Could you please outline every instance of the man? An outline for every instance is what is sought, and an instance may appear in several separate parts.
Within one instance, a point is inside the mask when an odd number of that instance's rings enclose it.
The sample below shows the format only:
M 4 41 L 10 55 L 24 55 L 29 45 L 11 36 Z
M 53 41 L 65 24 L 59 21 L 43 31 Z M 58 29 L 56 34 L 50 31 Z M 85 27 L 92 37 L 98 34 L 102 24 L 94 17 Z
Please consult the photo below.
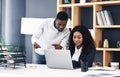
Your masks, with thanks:
M 66 28 L 67 23 L 68 19 L 68 17 L 67 13 L 66 13 L 62 11 L 57 14 L 55 19 L 53 19 L 49 18 L 45 20 L 41 25 L 40 23 L 40 27 L 39 27 L 37 32 L 32 36 L 32 43 L 35 49 L 35 55 L 34 59 L 36 60 L 34 60 L 36 64 L 46 64 L 45 56 L 44 53 L 44 49 L 54 48 L 55 49 L 63 49 L 67 47 L 68 41 L 69 36 L 70 32 L 68 28 Z

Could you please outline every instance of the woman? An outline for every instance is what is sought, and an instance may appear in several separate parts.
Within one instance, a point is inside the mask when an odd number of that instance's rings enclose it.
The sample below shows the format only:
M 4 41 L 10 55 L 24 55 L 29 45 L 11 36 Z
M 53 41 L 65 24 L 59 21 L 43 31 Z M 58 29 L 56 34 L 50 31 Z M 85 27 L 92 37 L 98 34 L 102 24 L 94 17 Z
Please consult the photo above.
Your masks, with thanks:
M 96 50 L 95 47 L 93 39 L 89 31 L 86 27 L 82 25 L 77 25 L 79 26 L 75 26 L 72 30 L 69 38 L 70 48 L 72 59 L 73 63 L 73 67 L 76 68 L 77 67 L 81 67 L 81 62 L 88 62 L 88 67 L 91 67 L 94 60 Z

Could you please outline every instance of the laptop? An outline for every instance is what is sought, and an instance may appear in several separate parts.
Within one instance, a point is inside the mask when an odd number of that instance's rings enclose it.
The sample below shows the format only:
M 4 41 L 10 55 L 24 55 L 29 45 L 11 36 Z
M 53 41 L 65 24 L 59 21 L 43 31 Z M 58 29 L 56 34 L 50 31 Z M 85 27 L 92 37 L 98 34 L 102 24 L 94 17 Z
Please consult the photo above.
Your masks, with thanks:
M 70 50 L 60 50 L 50 49 L 46 49 L 45 52 L 46 63 L 48 68 L 62 69 L 73 69 L 73 66 L 71 57 Z

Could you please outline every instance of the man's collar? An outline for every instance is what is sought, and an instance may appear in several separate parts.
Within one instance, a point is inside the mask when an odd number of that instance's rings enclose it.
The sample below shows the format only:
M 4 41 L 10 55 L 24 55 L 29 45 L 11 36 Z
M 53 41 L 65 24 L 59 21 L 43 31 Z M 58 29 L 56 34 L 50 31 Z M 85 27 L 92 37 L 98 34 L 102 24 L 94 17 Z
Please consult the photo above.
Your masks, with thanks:
M 54 22 L 54 27 L 57 29 L 56 19 Z

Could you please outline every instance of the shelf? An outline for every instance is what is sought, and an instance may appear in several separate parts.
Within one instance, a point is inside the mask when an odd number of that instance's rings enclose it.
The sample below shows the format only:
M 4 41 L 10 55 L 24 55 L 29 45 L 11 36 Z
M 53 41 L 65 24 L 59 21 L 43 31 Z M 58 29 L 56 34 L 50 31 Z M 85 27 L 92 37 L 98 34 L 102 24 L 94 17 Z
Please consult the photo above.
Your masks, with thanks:
M 95 28 L 120 28 L 120 25 L 112 25 L 108 26 L 110 25 L 106 26 L 102 26 L 96 25 Z
M 79 3 L 75 3 L 77 4 L 62 4 L 57 6 L 65 8 L 66 6 L 66 8 L 74 6 L 85 7 L 92 7 L 93 5 L 93 3 L 81 3 L 83 4 Z
M 119 5 L 120 3 L 120 1 L 104 1 L 100 2 L 96 2 L 93 4 L 98 5 L 106 5 L 104 6 L 111 5 Z
M 57 6 L 62 7 L 63 7 L 66 6 L 64 7 L 69 6 L 86 6 L 99 5 L 106 5 L 104 6 L 111 5 L 119 5 L 120 3 L 120 1 L 104 1 L 100 2 L 90 2 L 82 3 L 78 3 L 66 4 L 60 4 Z
M 62 4 L 57 6 L 65 8 L 72 7 L 72 5 L 70 4 Z
M 120 48 L 96 48 L 96 50 L 105 51 L 120 51 Z
M 87 20 L 87 16 L 89 18 L 88 14 L 89 12 L 92 19 L 90 20 L 93 20 L 88 22 L 89 23 L 91 24 L 89 25 L 94 25 L 91 27 L 93 27 L 94 33 L 94 38 L 96 46 L 97 47 L 96 50 L 101 51 L 103 51 L 103 66 L 109 66 L 109 64 L 112 60 L 112 56 L 111 52 L 113 51 L 117 52 L 115 51 L 120 51 L 120 48 L 99 48 L 103 42 L 104 37 L 102 36 L 105 36 L 104 33 L 106 29 L 108 29 L 107 31 L 112 29 L 112 30 L 116 32 L 117 31 L 119 30 L 116 29 L 120 29 L 120 24 L 118 23 L 119 21 L 119 11 L 118 11 L 119 9 L 120 8 L 115 5 L 120 5 L 120 1 L 109 1 L 93 2 L 79 3 L 75 3 L 75 0 L 71 0 L 71 4 L 63 4 L 63 0 L 57 0 L 57 11 L 65 11 L 69 12 L 66 9 L 70 8 L 71 9 L 70 14 L 71 14 L 72 26 L 72 27 L 76 26 L 74 25 L 83 24 L 84 19 L 83 21 L 82 19 L 86 18 Z M 116 18 L 117 21 L 116 22 L 117 25 L 96 25 L 98 24 L 97 17 L 96 13 L 99 11 L 107 9 L 105 10 L 108 10 L 112 11 L 111 9 L 113 8 L 111 7 L 115 7 L 113 6 L 118 7 L 112 12 L 113 16 L 114 14 L 118 14 L 118 16 L 117 16 L 118 18 Z M 85 10 L 89 11 L 86 13 L 84 15 L 82 11 L 87 11 Z M 115 16 L 113 17 L 115 20 Z M 87 22 L 87 21 L 85 22 L 86 24 Z M 116 34 L 120 35 L 118 34 L 117 32 Z M 93 12 L 90 12 L 91 11 Z M 91 23 L 92 21 L 92 24 Z
M 93 3 L 75 3 L 77 4 L 73 4 L 73 6 L 77 6 L 84 7 L 92 7 L 93 5 Z

